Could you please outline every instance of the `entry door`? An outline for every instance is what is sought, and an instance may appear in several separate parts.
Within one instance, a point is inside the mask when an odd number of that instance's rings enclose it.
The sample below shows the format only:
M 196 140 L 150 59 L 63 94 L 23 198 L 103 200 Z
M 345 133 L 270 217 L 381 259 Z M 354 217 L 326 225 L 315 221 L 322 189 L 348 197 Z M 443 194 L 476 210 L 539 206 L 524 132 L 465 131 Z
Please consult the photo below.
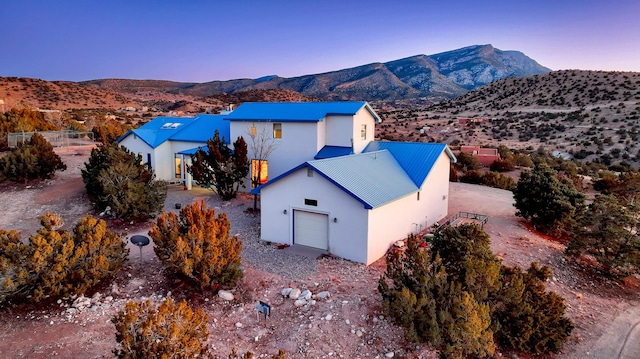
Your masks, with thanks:
M 303 245 L 324 250 L 328 250 L 328 215 L 324 214 L 297 210 L 294 210 L 294 244 Z

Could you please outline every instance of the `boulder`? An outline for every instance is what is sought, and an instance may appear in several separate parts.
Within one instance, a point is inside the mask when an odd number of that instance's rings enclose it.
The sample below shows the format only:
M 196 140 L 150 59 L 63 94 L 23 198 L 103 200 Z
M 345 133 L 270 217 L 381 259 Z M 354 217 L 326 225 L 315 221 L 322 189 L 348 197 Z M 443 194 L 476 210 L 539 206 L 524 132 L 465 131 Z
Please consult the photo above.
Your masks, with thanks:
M 327 291 L 324 291 L 320 292 L 315 296 L 319 299 L 325 299 L 330 297 L 330 293 Z
M 296 288 L 292 288 L 292 289 L 289 294 L 289 298 L 295 300 L 299 298 L 301 293 L 300 289 Z
M 281 292 L 282 296 L 287 297 L 291 293 L 292 289 L 293 288 L 283 288 Z
M 312 296 L 312 292 L 309 290 L 305 290 L 301 292 L 300 297 L 306 300 L 310 300 Z
M 223 300 L 226 301 L 230 301 L 234 300 L 234 296 L 231 292 L 224 290 L 220 290 L 218 293 L 218 297 Z

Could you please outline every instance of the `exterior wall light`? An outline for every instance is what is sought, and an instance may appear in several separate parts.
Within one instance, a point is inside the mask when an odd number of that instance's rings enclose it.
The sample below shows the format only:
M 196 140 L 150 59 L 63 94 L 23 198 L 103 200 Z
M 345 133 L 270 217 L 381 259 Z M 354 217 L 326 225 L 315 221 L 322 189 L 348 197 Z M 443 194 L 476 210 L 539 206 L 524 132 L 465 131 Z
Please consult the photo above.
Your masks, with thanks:
M 334 223 L 337 223 L 338 219 L 337 221 L 337 217 L 334 217 L 333 220 Z
M 282 213 L 286 215 L 287 213 L 287 209 L 284 209 Z

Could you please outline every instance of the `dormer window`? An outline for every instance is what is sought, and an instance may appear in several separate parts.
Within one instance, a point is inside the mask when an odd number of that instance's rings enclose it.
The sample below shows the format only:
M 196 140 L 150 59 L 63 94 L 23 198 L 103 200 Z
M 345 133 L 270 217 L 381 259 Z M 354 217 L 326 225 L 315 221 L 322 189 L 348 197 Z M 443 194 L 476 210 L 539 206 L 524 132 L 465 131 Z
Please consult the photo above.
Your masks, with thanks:
M 361 140 L 366 140 L 367 125 L 362 123 L 360 132 L 361 138 Z
M 282 138 L 282 124 L 280 123 L 274 123 L 273 126 L 273 138 L 277 138 L 278 139 Z

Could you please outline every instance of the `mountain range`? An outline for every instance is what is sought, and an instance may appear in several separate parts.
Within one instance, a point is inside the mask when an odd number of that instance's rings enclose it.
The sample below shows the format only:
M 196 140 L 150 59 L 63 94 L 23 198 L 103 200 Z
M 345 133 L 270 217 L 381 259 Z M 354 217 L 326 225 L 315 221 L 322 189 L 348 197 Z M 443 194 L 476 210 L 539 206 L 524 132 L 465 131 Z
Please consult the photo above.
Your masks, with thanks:
M 548 73 L 550 70 L 518 51 L 503 51 L 495 48 L 491 45 L 477 45 L 432 55 L 419 55 L 383 63 L 373 63 L 356 67 L 324 73 L 285 78 L 273 75 L 254 79 L 239 79 L 224 81 L 214 81 L 203 83 L 189 83 L 155 80 L 104 79 L 81 82 L 82 85 L 123 93 L 143 93 L 147 92 L 204 97 L 222 94 L 229 94 L 253 90 L 279 89 L 296 91 L 305 95 L 327 100 L 346 100 L 391 101 L 414 98 L 428 98 L 435 101 L 453 98 L 499 79 Z

